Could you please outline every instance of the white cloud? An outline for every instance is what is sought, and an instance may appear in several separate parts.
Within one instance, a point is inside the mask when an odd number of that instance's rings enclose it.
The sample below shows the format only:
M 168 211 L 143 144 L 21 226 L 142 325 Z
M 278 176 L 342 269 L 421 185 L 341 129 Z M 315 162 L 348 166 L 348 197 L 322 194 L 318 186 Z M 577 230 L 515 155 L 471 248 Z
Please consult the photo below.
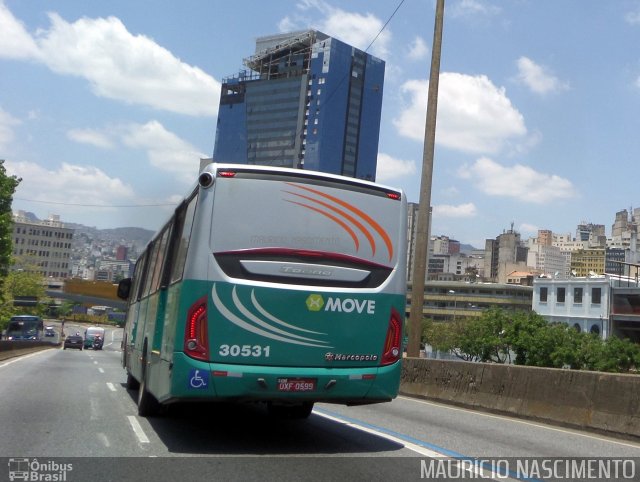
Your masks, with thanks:
M 82 77 L 89 81 L 96 95 L 135 104 L 147 105 L 157 109 L 192 115 L 216 115 L 219 97 L 220 83 L 200 69 L 183 63 L 170 52 L 143 35 L 133 36 L 116 17 L 93 19 L 83 18 L 73 23 L 68 23 L 56 14 L 50 14 L 51 29 L 38 35 L 37 42 L 42 53 L 43 62 L 54 72 Z
M 522 165 L 504 166 L 488 158 L 484 157 L 477 160 L 472 164 L 464 166 L 458 170 L 458 174 L 461 178 L 470 180 L 479 190 L 488 195 L 495 196 L 513 198 L 526 203 L 542 204 L 551 203 L 561 199 L 573 198 L 577 195 L 573 184 L 568 180 L 556 175 L 538 172 L 527 166 Z
M 80 143 L 92 145 L 99 148 L 110 149 L 114 147 L 114 144 L 107 134 L 93 129 L 73 129 L 67 132 L 67 137 L 71 140 Z
M 438 100 L 438 116 L 436 132 L 436 142 L 443 146 L 465 152 L 480 153 L 496 153 L 503 149 L 514 139 L 525 143 L 527 131 L 523 117 L 513 105 L 507 96 L 504 88 L 498 88 L 485 76 L 472 76 L 455 73 L 441 73 L 440 78 Z M 407 106 L 393 122 L 400 135 L 423 142 L 428 91 L 428 80 L 408 80 L 401 88 L 404 95 L 408 97 Z
M 383 26 L 384 22 L 371 13 L 363 14 L 347 12 L 340 9 L 333 9 L 330 15 L 326 18 L 321 26 L 322 31 L 339 39 L 348 44 L 363 50 L 367 49 L 371 43 L 375 38 L 375 42 L 370 49 L 371 53 L 385 59 L 388 55 L 388 44 L 391 38 L 391 32 L 386 29 L 380 33 Z
M 472 203 L 464 203 L 466 204 L 454 205 L 445 205 L 447 204 L 433 206 L 433 213 L 434 217 L 443 218 L 463 218 L 474 217 L 477 213 L 476 206 Z
M 0 58 L 26 59 L 39 57 L 39 52 L 37 46 L 32 38 L 25 29 L 23 24 L 16 19 L 2 1 L 0 1 Z
M 387 154 L 379 153 L 377 160 L 376 180 L 380 182 L 385 182 L 400 177 L 408 175 L 412 175 L 416 173 L 416 163 L 412 160 L 402 160 L 394 158 Z
M 35 163 L 5 161 L 8 175 L 15 175 L 23 179 L 16 191 L 15 197 L 48 203 L 85 204 L 89 202 L 94 205 L 114 205 L 114 198 L 120 201 L 133 199 L 134 195 L 132 187 L 126 184 L 121 179 L 111 177 L 96 167 L 80 166 L 64 163 L 57 169 L 52 170 Z
M 189 182 L 196 177 L 199 166 L 199 159 L 207 156 L 199 151 L 193 146 L 166 129 L 158 121 L 151 121 L 143 125 L 139 124 L 131 124 L 126 126 L 127 132 L 122 135 L 122 140 L 124 144 L 130 147 L 144 149 L 152 166 L 164 171 L 175 174 L 182 181 Z
M 490 4 L 476 0 L 461 0 L 452 6 L 448 13 L 453 17 L 462 17 L 476 19 L 480 17 L 488 17 L 496 15 L 502 12 L 500 8 Z
M 449 187 L 442 190 L 442 194 L 448 197 L 452 197 L 460 195 L 460 191 L 457 187 L 453 186 L 449 186 Z
M 388 27 L 381 32 L 385 22 L 369 12 L 364 14 L 349 12 L 331 5 L 321 0 L 303 0 L 297 3 L 297 7 L 302 14 L 287 16 L 279 23 L 280 30 L 284 32 L 296 29 L 314 28 L 337 39 L 362 50 L 366 50 L 375 38 L 375 41 L 368 52 L 384 59 L 389 55 L 389 44 L 391 40 L 391 34 Z M 306 13 L 314 9 L 322 16 L 318 20 L 318 14 L 314 12 Z
M 14 138 L 14 134 L 12 126 L 22 123 L 17 119 L 13 117 L 7 112 L 0 108 L 0 149 L 4 149 Z
M 176 175 L 177 179 L 191 183 L 198 170 L 200 158 L 207 157 L 206 154 L 200 152 L 192 145 L 164 127 L 160 122 L 153 120 L 143 124 L 134 123 L 118 125 L 112 125 L 103 129 L 73 129 L 66 134 L 71 140 L 104 149 L 111 149 L 123 145 L 131 148 L 145 151 L 151 167 Z
M 278 30 L 281 32 L 290 32 L 298 29 L 300 27 L 296 24 L 295 20 L 288 16 L 285 16 L 278 24 Z
M 41 62 L 56 73 L 81 77 L 87 80 L 96 95 L 132 104 L 146 105 L 156 109 L 197 116 L 213 116 L 217 114 L 220 89 L 220 83 L 202 70 L 185 63 L 144 35 L 132 35 L 120 20 L 114 17 L 93 19 L 84 17 L 70 24 L 55 13 L 48 14 L 52 25 L 48 30 L 39 30 L 33 38 L 1 1 L 0 3 L 0 58 L 32 59 Z
M 522 223 L 519 227 L 519 232 L 523 234 L 537 234 L 539 230 L 538 226 L 526 223 Z
M 412 60 L 421 60 L 426 58 L 429 52 L 429 48 L 423 38 L 417 35 L 410 46 L 408 54 L 408 58 Z
M 625 17 L 625 21 L 630 24 L 633 25 L 640 25 L 640 7 L 637 7 L 635 11 L 631 11 L 626 14 Z
M 517 62 L 518 70 L 517 80 L 526 86 L 535 93 L 544 95 L 545 94 L 569 89 L 569 84 L 560 80 L 556 77 L 546 68 L 537 64 L 532 60 L 524 56 L 519 58 Z

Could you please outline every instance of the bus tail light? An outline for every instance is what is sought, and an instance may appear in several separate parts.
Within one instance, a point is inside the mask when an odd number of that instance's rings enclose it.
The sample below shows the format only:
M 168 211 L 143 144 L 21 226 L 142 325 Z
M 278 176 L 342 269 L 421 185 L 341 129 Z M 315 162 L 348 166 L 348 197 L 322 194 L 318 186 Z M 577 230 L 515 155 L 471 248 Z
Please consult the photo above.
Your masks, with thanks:
M 400 315 L 396 310 L 392 308 L 382 356 L 381 365 L 388 365 L 396 362 L 401 356 L 402 323 Z
M 203 297 L 194 303 L 188 311 L 185 333 L 184 350 L 185 354 L 193 358 L 205 361 L 209 361 L 209 353 L 207 309 L 207 298 Z

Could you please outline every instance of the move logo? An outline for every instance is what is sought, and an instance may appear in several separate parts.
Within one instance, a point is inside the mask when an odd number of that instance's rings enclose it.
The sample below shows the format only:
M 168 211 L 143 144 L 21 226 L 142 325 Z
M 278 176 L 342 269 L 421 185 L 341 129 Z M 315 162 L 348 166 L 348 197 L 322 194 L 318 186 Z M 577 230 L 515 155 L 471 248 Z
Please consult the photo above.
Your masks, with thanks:
M 309 311 L 314 311 L 312 312 L 320 311 L 324 305 L 324 301 L 323 297 L 319 294 L 310 294 L 306 300 L 306 304 Z
M 309 311 L 317 312 L 323 310 L 329 312 L 333 312 L 356 313 L 361 314 L 365 313 L 371 315 L 375 314 L 375 300 L 361 300 L 350 298 L 329 297 L 325 303 L 324 298 L 319 294 L 310 294 L 306 300 L 306 304 Z

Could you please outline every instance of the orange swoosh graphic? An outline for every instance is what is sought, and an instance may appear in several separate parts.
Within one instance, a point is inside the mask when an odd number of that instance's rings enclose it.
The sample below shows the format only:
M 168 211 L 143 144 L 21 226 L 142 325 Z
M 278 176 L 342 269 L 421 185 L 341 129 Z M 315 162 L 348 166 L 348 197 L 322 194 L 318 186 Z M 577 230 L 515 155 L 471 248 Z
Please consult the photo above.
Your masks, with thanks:
M 320 214 L 325 216 L 337 223 L 346 231 L 347 231 L 352 238 L 356 247 L 356 252 L 359 248 L 359 242 L 356 234 L 345 222 L 338 218 L 315 207 L 302 203 L 294 201 L 286 200 L 284 201 L 301 206 L 319 213 Z
M 368 215 L 359 209 L 345 202 L 340 199 L 313 188 L 306 186 L 289 183 L 286 183 L 293 186 L 316 194 L 332 201 L 342 206 L 361 217 L 363 219 L 380 235 L 384 242 L 389 253 L 389 260 L 391 260 L 393 256 L 393 245 L 391 239 L 385 230 Z
M 371 234 L 366 227 L 351 215 L 327 203 L 302 194 L 295 193 L 290 191 L 283 191 L 295 196 L 300 197 L 321 205 L 341 215 L 355 225 L 362 232 L 369 242 L 374 256 L 376 249 L 375 240 Z

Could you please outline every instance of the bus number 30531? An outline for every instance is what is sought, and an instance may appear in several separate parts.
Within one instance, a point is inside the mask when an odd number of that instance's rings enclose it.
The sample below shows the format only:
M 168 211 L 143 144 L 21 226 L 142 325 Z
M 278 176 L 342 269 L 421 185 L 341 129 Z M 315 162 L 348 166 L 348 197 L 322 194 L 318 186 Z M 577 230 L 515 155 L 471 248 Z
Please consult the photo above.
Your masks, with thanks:
M 270 351 L 270 346 L 250 345 L 230 345 L 224 344 L 220 346 L 218 354 L 221 356 L 242 357 L 269 357 Z

